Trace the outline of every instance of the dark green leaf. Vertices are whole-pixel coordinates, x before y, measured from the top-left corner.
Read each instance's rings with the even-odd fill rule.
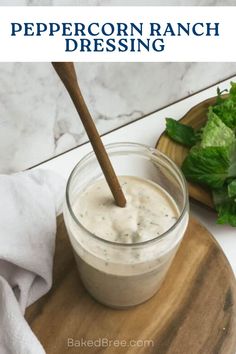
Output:
[[[231,181],[228,185],[228,196],[231,197],[236,197],[236,180]]]
[[[188,147],[191,147],[196,144],[197,140],[197,137],[192,127],[182,124],[179,122],[171,118],[166,118],[166,131],[169,137],[170,137],[175,141]]]
[[[222,98],[222,94],[224,93],[228,93],[228,91],[229,90],[225,89],[221,91],[220,90],[219,86],[217,89],[217,95],[216,104],[218,104],[223,103],[221,102],[225,99]]]
[[[213,198],[216,209],[218,213],[218,216],[217,223],[222,224],[228,224],[232,226],[236,227],[236,199],[228,196],[228,191],[226,187],[222,188],[223,189],[213,191]]]

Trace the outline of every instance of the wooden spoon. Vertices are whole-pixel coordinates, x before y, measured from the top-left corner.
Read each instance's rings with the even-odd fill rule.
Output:
[[[205,123],[207,119],[207,115],[208,107],[216,102],[216,97],[212,97],[198,104],[188,111],[180,121],[181,123],[192,126],[195,129],[200,129]],[[156,145],[156,148],[168,156],[180,167],[188,153],[189,149],[175,142],[168,137],[164,132],[160,137]],[[214,208],[212,197],[210,190],[199,185],[194,183],[188,182],[189,196],[194,199],[198,201],[211,208]]]
[[[83,124],[97,158],[105,177],[116,202],[117,206],[121,207],[125,207],[126,203],[126,200],[112,165],[104,146],[98,132],[93,120],[90,114],[79,87],[75,70],[73,62],[54,62],[52,64],[58,75],[65,86],[73,102]]]

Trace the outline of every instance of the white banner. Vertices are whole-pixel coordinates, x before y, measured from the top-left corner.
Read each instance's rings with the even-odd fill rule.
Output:
[[[213,62],[236,61],[235,23],[236,13],[236,7],[185,7],[181,6],[175,7],[75,7],[70,6],[62,7],[39,7],[0,7],[0,61],[12,62],[17,61],[38,61],[113,62],[158,62],[167,61],[172,62],[179,61],[190,62],[195,61],[199,62],[208,61]]]

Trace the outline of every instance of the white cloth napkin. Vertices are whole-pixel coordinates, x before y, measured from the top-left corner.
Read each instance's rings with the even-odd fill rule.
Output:
[[[25,308],[49,291],[52,284],[52,272],[56,227],[56,216],[60,210],[64,194],[65,184],[62,178],[52,172],[44,170],[35,170],[11,175],[0,175],[0,354],[44,354],[45,352],[38,340],[32,332],[24,317]]]

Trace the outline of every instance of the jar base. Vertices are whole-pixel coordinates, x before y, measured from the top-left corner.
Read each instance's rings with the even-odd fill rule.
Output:
[[[143,304],[147,302],[153,298],[159,291],[161,287],[162,284],[156,289],[154,293],[151,294],[148,298],[141,300],[141,301],[134,304],[126,305],[116,305],[104,302],[101,300],[96,298],[89,290],[84,284],[82,280],[81,280],[84,287],[89,296],[95,301],[101,305],[109,308],[115,310],[128,310]]]

